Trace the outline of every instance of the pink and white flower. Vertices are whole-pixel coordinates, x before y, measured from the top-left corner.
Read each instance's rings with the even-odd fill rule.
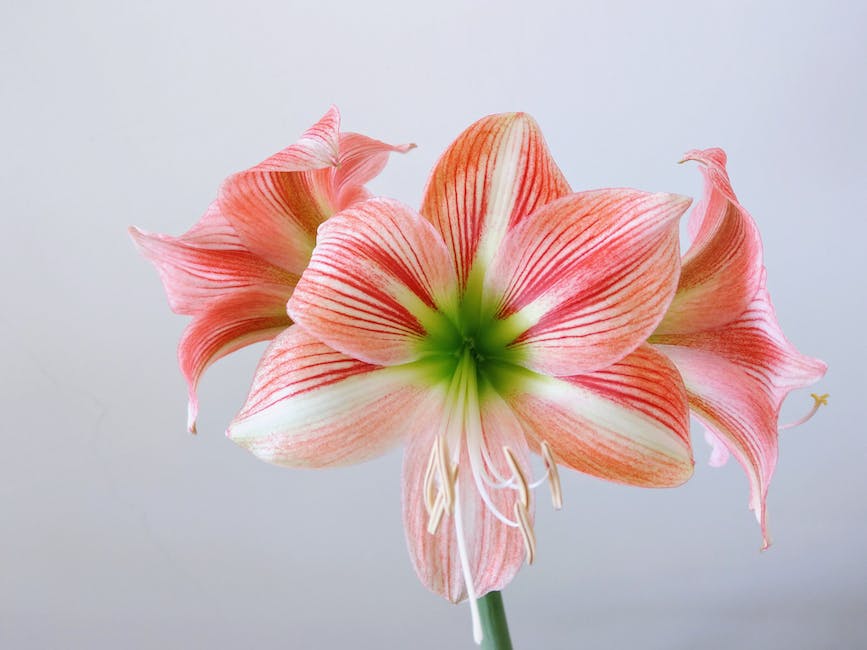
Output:
[[[179,363],[189,386],[188,429],[195,432],[198,382],[208,366],[224,356],[254,342],[272,339],[292,323],[286,312],[286,303],[312,254],[318,226],[336,212],[371,197],[364,186],[382,170],[390,152],[406,152],[415,145],[392,146],[356,133],[340,133],[338,110],[334,106],[294,144],[245,171],[230,176],[221,187],[218,197],[197,224],[180,237],[145,232],[133,227],[129,230],[138,248],[156,265],[173,311],[194,317],[182,335],[178,350]]]
[[[623,484],[653,487],[679,485],[693,473],[686,394],[675,366],[645,341],[659,325],[674,294],[679,274],[678,221],[690,202],[683,197],[624,189],[572,193],[549,153],[535,122],[524,114],[491,115],[470,127],[449,147],[433,170],[420,214],[396,201],[376,198],[347,208],[320,226],[313,255],[287,305],[294,323],[274,340],[261,361],[246,404],[228,429],[228,436],[264,460],[286,466],[325,467],[364,461],[403,441],[403,514],[410,555],[421,582],[454,602],[469,596],[479,639],[476,597],[509,583],[525,558],[531,562],[537,548],[533,528],[533,488],[548,480],[556,508],[561,500],[557,464]],[[544,474],[533,479],[530,452],[543,456]]]
[[[766,497],[778,456],[778,420],[781,403],[791,390],[813,384],[825,374],[826,364],[803,355],[782,334],[766,287],[761,242],[755,222],[735,197],[726,169],[726,154],[720,149],[688,151],[684,159],[698,162],[705,179],[705,196],[688,217],[688,230],[693,242],[683,258],[680,278],[674,301],[649,342],[672,360],[683,377],[691,410],[705,426],[714,450],[711,463],[719,466],[732,454],[748,473],[751,491],[750,508],[754,511],[762,529],[764,549],[770,544],[766,519]],[[826,396],[814,396],[817,407]]]

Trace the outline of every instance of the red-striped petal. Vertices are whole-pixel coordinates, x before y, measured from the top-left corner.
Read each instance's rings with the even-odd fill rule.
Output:
[[[219,203],[221,211],[230,222],[247,248],[254,253],[274,265],[300,275],[306,266],[315,244],[317,227],[335,212],[330,168],[313,171],[292,173],[248,171],[235,174],[227,179],[220,190]]]
[[[344,465],[363,461],[383,453],[409,433],[435,420],[436,412],[443,405],[427,389],[412,380],[404,369],[374,366],[337,352],[309,335],[296,324],[277,337],[260,361],[247,402],[227,431],[228,436],[263,460],[285,466],[320,467]]]
[[[739,318],[716,330],[653,336],[651,341],[674,362],[683,377],[688,392],[690,407],[717,439],[721,440],[744,468],[749,478],[751,491],[750,504],[761,524],[765,547],[769,544],[766,519],[766,501],[768,488],[776,465],[778,449],[778,417],[782,401],[791,390],[812,384],[824,375],[827,366],[821,361],[804,356],[785,338],[776,319],[771,301],[762,279],[758,294]]]
[[[273,155],[251,169],[263,172],[298,172],[337,166],[339,158],[339,133],[340,115],[336,106],[332,106],[320,120],[306,131],[297,142]]]
[[[228,178],[221,189],[219,201],[222,210],[247,248],[275,265],[300,275],[306,266],[315,243],[318,226],[335,213],[367,199],[370,195],[363,185],[383,170],[390,152],[406,152],[415,145],[391,145],[356,133],[344,133],[334,137],[340,152],[331,164],[300,167],[293,171],[285,164],[263,164]]]
[[[644,345],[623,360],[603,370],[580,376],[557,378],[536,376],[507,399],[534,439],[547,441],[553,450],[558,463],[579,471],[611,481],[646,487],[666,487],[680,485],[692,475],[693,464],[688,432],[688,414],[686,396],[681,380],[673,364],[649,346]]]
[[[178,237],[145,232],[133,227],[128,230],[141,253],[153,262],[162,280],[170,306],[176,313],[195,315],[200,313],[212,304],[233,293],[251,288],[275,291],[296,284],[296,276],[272,265],[250,252],[243,246],[232,228],[212,205],[204,217],[186,233]]]
[[[455,282],[445,246],[431,224],[400,202],[386,199],[374,199],[334,216],[320,228],[317,245],[307,269],[299,282],[288,307],[291,317],[312,334],[332,347],[366,362],[390,365],[408,362],[418,357],[417,343],[426,335],[425,321],[454,294]]]
[[[530,116],[520,113],[487,116],[466,129],[443,154],[432,172],[425,195],[421,211],[438,229],[451,252],[459,281],[464,284],[477,258],[485,266],[495,254],[506,231],[536,209],[570,192],[568,184],[551,157],[537,124]]]
[[[431,590],[453,602],[459,602],[468,596],[458,552],[454,515],[444,515],[434,535],[427,532],[428,514],[425,508],[424,481],[426,467],[434,440],[436,426],[422,428],[408,439],[403,468],[403,518],[410,557],[420,581]],[[509,527],[497,519],[483,502],[474,480],[466,447],[462,445],[458,468],[458,488],[461,506],[460,513],[473,585],[477,598],[492,590],[500,590],[511,581],[525,560],[525,549],[522,536],[517,528]],[[525,438],[519,424],[509,408],[499,398],[483,403],[481,413],[484,442],[491,451],[498,472],[505,476],[512,474],[501,452],[502,446],[509,446],[526,476],[530,476],[529,454]],[[516,490],[508,489],[490,490],[490,498],[499,511],[509,518],[514,518],[513,509],[518,496]],[[531,494],[529,519],[532,524],[533,503]]]
[[[178,348],[179,364],[188,384],[189,397],[188,418],[188,430],[195,432],[198,409],[197,389],[200,378],[207,368],[222,357],[253,343],[271,339],[292,323],[284,308],[292,290],[291,285],[273,290],[257,287],[231,293],[212,303],[200,311],[184,330]]]
[[[416,144],[391,145],[360,134],[349,132],[340,134],[340,157],[338,166],[334,171],[334,185],[337,193],[336,204],[338,210],[342,210],[351,206],[362,198],[359,192],[365,184],[374,178],[385,168],[390,152],[405,153],[415,148]]]
[[[496,304],[499,318],[514,320],[516,328],[527,328],[512,346],[526,351],[525,365],[544,374],[568,376],[600,369],[625,356],[643,342],[661,320],[675,290],[679,265],[678,240],[678,219],[689,204],[689,199],[669,194],[651,194],[630,189],[590,191],[569,195],[540,209],[507,234],[500,253],[486,277],[486,296]]]
[[[683,159],[697,161],[705,180],[705,195],[690,215],[688,226],[693,242],[683,258],[680,278],[676,294],[666,315],[658,329],[658,333],[696,331],[719,327],[739,317],[758,291],[762,273],[762,248],[759,233],[752,218],[738,202],[731,187],[725,167],[726,157],[722,149],[710,149],[703,151],[689,151]]]

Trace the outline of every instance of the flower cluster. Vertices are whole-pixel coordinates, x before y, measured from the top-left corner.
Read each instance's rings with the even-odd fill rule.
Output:
[[[502,588],[535,553],[534,489],[547,484],[555,509],[563,505],[557,465],[619,483],[649,487],[678,486],[692,475],[689,411],[705,425],[717,462],[733,454],[750,476],[751,500],[767,545],[765,499],[777,458],[778,414],[786,393],[819,380],[826,365],[799,353],[781,334],[766,288],[760,240],[754,221],[736,199],[727,175],[725,154],[719,148],[687,153],[705,174],[706,194],[687,218],[692,243],[681,259],[678,224],[691,202],[682,196],[623,188],[573,192],[552,158],[535,121],[525,114],[490,115],[472,125],[446,150],[433,170],[419,211],[394,200],[371,196],[363,186],[381,170],[389,153],[409,150],[339,130],[334,108],[293,145],[251,169],[230,177],[201,221],[179,238],[132,231],[136,243],[158,268],[174,311],[194,316],[180,343],[179,359],[190,388],[190,429],[195,425],[197,381],[209,363],[251,342],[273,339],[260,362],[247,401],[227,430],[230,438],[264,460],[285,466],[328,467],[363,461],[403,442],[403,516],[411,559],[423,584],[455,602],[468,597],[475,613],[477,597]],[[529,458],[540,455],[542,472],[535,476]]]

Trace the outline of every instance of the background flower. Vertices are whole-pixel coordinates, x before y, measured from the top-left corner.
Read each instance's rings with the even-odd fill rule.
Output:
[[[725,153],[719,149],[687,152],[684,159],[698,162],[705,180],[705,196],[690,216],[688,228],[693,241],[684,258],[678,288],[668,313],[649,341],[673,360],[687,386],[690,408],[706,428],[715,450],[713,462],[720,465],[730,451],[747,472],[750,482],[750,505],[761,526],[764,549],[770,544],[766,519],[766,501],[769,484],[777,461],[779,416],[783,400],[790,391],[813,384],[825,374],[826,363],[801,354],[784,336],[776,318],[766,286],[760,236],[751,215],[739,204],[728,178]]]
[[[179,363],[188,384],[189,398],[188,430],[195,432],[198,403],[196,388],[205,369],[220,358],[247,345],[272,338],[292,322],[286,313],[286,302],[308,262],[315,243],[317,227],[332,214],[370,196],[364,185],[382,170],[391,151],[405,152],[415,145],[392,146],[357,133],[339,133],[339,113],[334,106],[295,143],[248,170],[230,176],[221,187],[219,197],[189,231],[179,237],[147,233],[134,227],[129,230],[138,248],[156,265],[173,311],[194,317],[182,335],[178,348]]]

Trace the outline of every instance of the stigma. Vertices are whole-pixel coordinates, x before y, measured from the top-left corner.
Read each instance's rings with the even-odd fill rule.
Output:
[[[792,422],[779,426],[780,431],[796,427],[810,420],[823,405],[827,407],[828,403],[829,394],[823,394],[811,393],[811,395],[813,402],[812,408],[802,417]]]

